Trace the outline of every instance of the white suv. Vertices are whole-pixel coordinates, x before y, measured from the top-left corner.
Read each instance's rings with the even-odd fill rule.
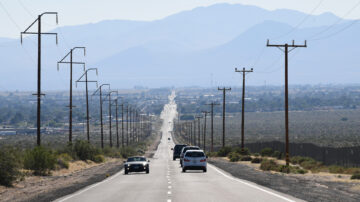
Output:
[[[182,171],[185,172],[187,171],[185,170],[203,170],[203,172],[206,172],[207,170],[207,157],[203,151],[204,150],[189,150],[185,152],[183,160],[183,164]]]

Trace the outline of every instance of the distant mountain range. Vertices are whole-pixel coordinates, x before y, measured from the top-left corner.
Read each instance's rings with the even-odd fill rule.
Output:
[[[135,86],[161,87],[166,86],[194,86],[239,85],[240,76],[234,73],[234,67],[254,68],[254,72],[248,78],[248,85],[261,85],[266,84],[283,85],[283,53],[276,48],[266,48],[266,40],[270,39],[270,43],[290,43],[294,38],[296,43],[304,44],[304,39],[308,39],[308,48],[294,50],[290,56],[290,84],[346,83],[358,83],[360,76],[360,68],[358,64],[360,26],[353,21],[343,20],[330,13],[319,15],[309,15],[291,10],[281,10],[269,11],[253,6],[226,4],[218,4],[208,7],[201,7],[176,14],[160,20],[149,22],[118,20],[112,20],[91,24],[60,27],[52,31],[59,32],[59,45],[55,46],[55,38],[44,35],[42,44],[43,90],[68,89],[69,67],[63,64],[57,72],[56,64],[73,46],[87,46],[86,58],[79,53],[74,55],[74,61],[86,61],[88,67],[99,67],[99,82],[111,83],[113,88],[127,88]],[[37,40],[32,36],[24,39],[22,46],[19,40],[0,38],[1,71],[0,78],[0,90],[36,90]],[[74,67],[74,80],[82,74],[82,67]]]

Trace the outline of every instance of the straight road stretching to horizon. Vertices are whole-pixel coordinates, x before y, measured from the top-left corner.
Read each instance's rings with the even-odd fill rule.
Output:
[[[236,178],[216,167],[208,164],[207,174],[200,171],[188,171],[183,174],[178,160],[173,162],[171,148],[175,145],[171,137],[171,133],[173,129],[173,122],[177,115],[177,106],[174,100],[175,96],[175,91],[169,97],[169,103],[165,105],[161,115],[163,122],[161,130],[162,134],[161,141],[155,154],[150,163],[150,174],[140,173],[131,173],[125,176],[123,170],[103,181],[85,188],[65,197],[61,198],[55,201],[61,202],[68,201],[118,201],[137,202],[135,201],[158,202],[164,201],[168,202],[175,201],[218,202],[223,201],[277,201],[302,201],[295,198],[241,179]]]

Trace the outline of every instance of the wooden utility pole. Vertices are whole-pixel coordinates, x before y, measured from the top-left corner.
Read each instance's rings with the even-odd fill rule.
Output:
[[[129,144],[129,120],[128,122],[129,114],[129,105],[127,105],[126,108],[126,146],[130,145]]]
[[[202,116],[196,116],[196,117],[198,120],[198,145],[200,148],[201,142],[201,127],[200,124],[201,126],[200,118],[201,120]]]
[[[222,134],[223,132],[222,137],[222,147],[225,147],[225,121],[226,105],[226,91],[231,91],[231,88],[218,88],[219,91],[223,91],[223,111],[222,116],[223,114],[223,119]]]
[[[123,103],[119,106],[121,106],[121,137],[122,141],[121,142],[123,148],[124,146],[124,103]]]
[[[237,72],[242,73],[243,77],[242,95],[242,112],[241,129],[241,151],[244,152],[244,133],[245,115],[245,83],[245,77],[246,73],[254,72],[252,67],[251,70],[246,70],[244,67],[243,70],[239,70],[236,68],[235,67],[235,72]]]
[[[41,30],[41,19],[43,15],[56,15],[56,24],[58,24],[58,13],[56,12],[46,12],[39,15],[38,14],[38,18],[23,32],[21,32],[21,45],[23,41],[23,35],[32,34],[37,35],[38,43],[38,55],[37,76],[37,93],[32,95],[38,96],[37,97],[37,145],[40,146],[41,144],[41,96],[42,96],[46,95],[41,92],[41,37],[43,34],[46,35],[55,35],[56,37],[56,44],[58,44],[58,40],[57,33],[43,33]],[[27,31],[37,22],[38,24],[38,31],[36,32],[31,32]]]
[[[288,110],[289,112],[288,105],[288,53],[295,49],[296,48],[306,48],[307,46],[307,42],[305,41],[304,45],[295,45],[295,43],[293,39],[292,44],[270,44],[268,39],[267,43],[267,47],[276,47],[284,51],[285,55],[285,142],[286,160],[286,164],[288,167],[290,162],[289,149],[289,127]],[[292,48],[290,51],[289,48]],[[282,49],[283,47],[284,49],[284,50]]]
[[[104,148],[104,142],[103,144],[104,139],[103,128],[103,111],[102,104],[103,106],[102,91],[102,87],[104,86],[108,86],[110,91],[110,84],[103,84],[92,94],[95,95],[96,95],[98,91],[99,93],[100,100],[99,98],[100,104],[100,117],[101,133],[101,148]]]
[[[59,72],[59,64],[65,63],[66,64],[70,64],[70,81],[69,100],[69,106],[66,107],[69,107],[69,142],[71,145],[72,141],[72,115],[73,107],[76,107],[72,105],[72,101],[73,89],[72,91],[73,85],[73,64],[82,64],[85,72],[85,63],[83,62],[73,62],[73,51],[76,49],[82,49],[84,53],[84,57],[86,53],[86,48],[84,47],[75,47],[71,49],[68,54],[63,57],[57,64],[57,69]],[[65,60],[68,56],[70,57],[70,61],[68,62],[65,61]]]
[[[210,151],[213,152],[213,134],[214,130],[213,126],[214,112],[214,106],[219,105],[221,105],[214,102],[213,102],[209,104],[205,104],[208,105],[212,106],[211,107],[211,146]]]
[[[193,142],[192,140],[193,138],[193,132],[192,134],[193,130],[192,127],[193,129],[193,124],[194,123],[190,122],[190,126],[189,130],[190,128],[189,135],[190,135],[189,144],[192,145],[192,141]]]
[[[206,111],[202,111],[203,114],[204,112],[204,123],[203,138],[203,147],[205,153],[206,150],[206,129],[207,115],[211,112]]]
[[[193,123],[193,145],[196,145],[196,118],[195,116]]]
[[[115,111],[116,115],[115,113],[116,119],[116,131],[117,143],[116,145],[118,149],[120,145],[119,143],[119,139],[118,128],[118,98],[116,98],[115,101],[115,105],[116,109]]]
[[[108,100],[109,104],[108,106],[109,110],[108,108],[109,114],[109,143],[110,147],[113,147],[112,136],[112,109],[113,103],[112,105],[111,95],[112,93],[116,93],[118,96],[118,91],[111,91],[106,95],[108,96]],[[118,137],[118,129],[116,124],[117,139]]]
[[[96,82],[96,86],[97,85],[97,81],[89,81],[88,78],[88,71],[95,70],[96,70],[96,75],[98,75],[98,71],[97,68],[89,68],[91,69],[87,69],[83,75],[76,81],[76,85],[79,82],[85,82],[86,88],[86,112],[87,128],[87,139],[90,144],[90,119],[89,108],[88,91],[88,83],[91,82]],[[80,80],[85,76],[85,81]]]

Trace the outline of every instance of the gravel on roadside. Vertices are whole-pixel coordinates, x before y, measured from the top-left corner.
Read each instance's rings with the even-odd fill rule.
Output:
[[[257,184],[267,187],[280,192],[285,193],[300,199],[308,201],[330,201],[353,202],[360,201],[360,191],[353,191],[350,189],[360,183],[333,182],[316,179],[308,179],[300,175],[291,175],[267,172],[260,171],[250,166],[243,164],[230,162],[224,159],[216,158],[209,158],[208,162],[213,165],[229,173],[235,177],[256,183]]]

